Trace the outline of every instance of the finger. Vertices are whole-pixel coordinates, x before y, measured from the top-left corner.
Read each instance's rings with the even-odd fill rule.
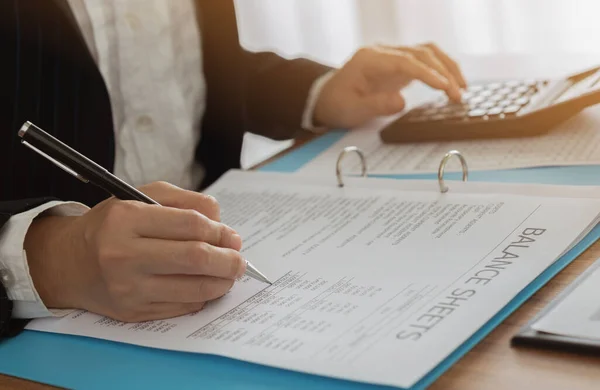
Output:
[[[211,219],[215,221],[220,221],[220,207],[216,199],[209,195],[182,189],[176,186],[166,182],[156,182],[140,187],[140,190],[157,201],[161,205],[175,208],[195,210]]]
[[[242,246],[242,242],[240,237],[236,231],[224,224],[217,222],[194,210],[189,210],[136,203],[139,212],[135,213],[135,221],[128,221],[134,224],[134,232],[142,237],[181,241],[201,241],[213,245],[225,248],[230,248],[236,250],[240,250]]]
[[[149,279],[146,286],[147,296],[151,302],[162,303],[200,303],[205,302],[219,298],[226,294],[234,284],[234,280],[200,276],[190,276],[182,275],[180,276],[157,276]]]
[[[372,50],[374,55],[367,57],[366,62],[366,72],[375,77],[380,78],[386,78],[390,79],[399,74],[404,74],[413,79],[419,80],[433,88],[446,91],[451,88],[450,82],[446,78],[436,71],[415,58],[411,53],[377,47]]]
[[[230,249],[217,247],[204,242],[187,241],[185,242],[151,239],[136,240],[132,250],[139,254],[140,263],[138,265],[140,271],[151,274],[172,275],[201,275],[233,280],[240,278],[246,270],[246,262],[238,251]]]
[[[451,58],[442,50],[436,45],[430,42],[429,44],[422,45],[429,49],[434,53],[437,58],[439,58],[446,68],[448,68],[458,82],[459,86],[462,88],[466,88],[467,84],[464,76],[457,62]]]
[[[459,82],[454,75],[436,56],[431,49],[424,47],[418,47],[416,48],[404,48],[402,49],[414,55],[417,59],[438,72],[449,80],[451,85],[449,92],[449,98],[454,101],[461,101],[461,94]]]

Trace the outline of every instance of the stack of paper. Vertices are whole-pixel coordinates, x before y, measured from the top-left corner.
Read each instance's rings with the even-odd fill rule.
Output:
[[[244,239],[243,255],[276,282],[270,287],[247,277],[236,284],[230,293],[210,304],[201,312],[178,318],[129,325],[80,310],[63,319],[42,319],[31,322],[28,329],[79,335],[172,350],[216,354],[287,369],[371,383],[410,387],[448,356],[597,223],[600,212],[600,195],[597,188],[505,185],[477,183],[453,183],[447,194],[439,194],[437,183],[375,179],[349,179],[345,187],[339,189],[331,178],[310,178],[283,174],[233,171],[229,173],[207,191],[221,202],[223,221],[236,229]]]
[[[545,313],[530,325],[531,329],[549,334],[569,337],[573,339],[581,339],[580,344],[585,344],[585,340],[596,340],[600,343],[600,261],[597,261],[576,284],[571,288]],[[579,343],[574,340],[574,344]]]
[[[341,150],[347,146],[358,146],[366,156],[369,174],[429,173],[437,171],[441,157],[449,150],[458,150],[467,158],[470,170],[492,170],[547,166],[580,165],[600,165],[600,107],[596,106],[588,109],[547,134],[538,137],[494,140],[472,140],[452,142],[440,142],[397,144],[385,144],[380,140],[379,131],[388,121],[378,121],[364,128],[350,132],[328,149],[303,167],[300,172],[314,175],[332,171]],[[349,157],[343,163],[343,171],[347,174],[359,174],[361,170],[360,161]],[[460,171],[460,164],[452,160],[446,171]]]

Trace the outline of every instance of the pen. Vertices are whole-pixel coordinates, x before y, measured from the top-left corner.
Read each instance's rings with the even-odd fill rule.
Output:
[[[27,120],[18,132],[23,144],[67,172],[85,183],[91,183],[101,188],[122,200],[135,200],[150,204],[160,205],[159,203],[117,177],[107,170],[41,129]],[[246,275],[264,283],[273,284],[267,277],[246,260]]]

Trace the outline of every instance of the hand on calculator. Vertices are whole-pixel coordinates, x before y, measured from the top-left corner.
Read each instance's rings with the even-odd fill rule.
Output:
[[[340,69],[335,72],[325,83],[320,93],[313,112],[313,123],[318,126],[333,128],[353,128],[379,116],[391,115],[403,111],[405,102],[399,91],[413,81],[420,81],[431,87],[443,91],[452,101],[461,101],[461,88],[466,88],[466,83],[458,64],[434,44],[426,44],[412,47],[392,47],[376,46],[361,49]]]
[[[595,68],[562,78],[548,80],[512,80],[484,83],[469,86],[462,95],[460,102],[453,102],[445,97],[414,108],[401,117],[384,128],[380,134],[383,141],[388,143],[405,142],[450,141],[469,139],[503,138],[537,136],[550,131],[553,127],[589,106],[600,103],[600,68]]]

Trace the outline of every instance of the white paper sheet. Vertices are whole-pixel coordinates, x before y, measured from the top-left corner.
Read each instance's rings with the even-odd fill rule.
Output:
[[[458,150],[466,157],[470,170],[492,170],[544,166],[583,165],[600,164],[600,107],[591,107],[558,127],[550,133],[539,137],[496,140],[482,140],[404,144],[385,144],[380,140],[379,131],[388,122],[384,120],[374,122],[364,128],[349,132],[338,142],[300,169],[299,172],[315,175],[333,172],[340,151],[347,146],[358,146],[366,155],[369,174],[429,173],[437,171],[441,159],[448,150]],[[361,169],[359,158],[347,156],[342,164],[344,173],[351,174],[359,174]],[[460,164],[454,159],[448,164],[447,171],[460,171]]]
[[[597,188],[574,189],[570,194],[581,199],[551,198],[553,186],[541,186],[541,197],[506,194],[511,188],[518,194],[529,187],[493,184],[500,194],[485,194],[485,183],[454,183],[449,193],[440,195],[434,182],[352,179],[345,188],[337,188],[332,181],[287,175],[253,172],[230,172],[208,191],[220,200],[223,220],[238,230],[244,239],[243,255],[276,282],[270,287],[245,277],[230,293],[195,314],[162,321],[128,324],[80,311],[62,319],[39,319],[28,324],[29,329],[89,336],[157,348],[216,354],[283,368],[358,381],[407,387],[419,380],[476,331],[557,258],[585,231],[595,224],[600,210],[600,201],[588,198],[597,195]]]
[[[600,340],[600,261],[596,261],[592,266],[593,269],[582,282],[563,299],[551,310],[535,322],[531,327],[537,331],[566,336]]]

